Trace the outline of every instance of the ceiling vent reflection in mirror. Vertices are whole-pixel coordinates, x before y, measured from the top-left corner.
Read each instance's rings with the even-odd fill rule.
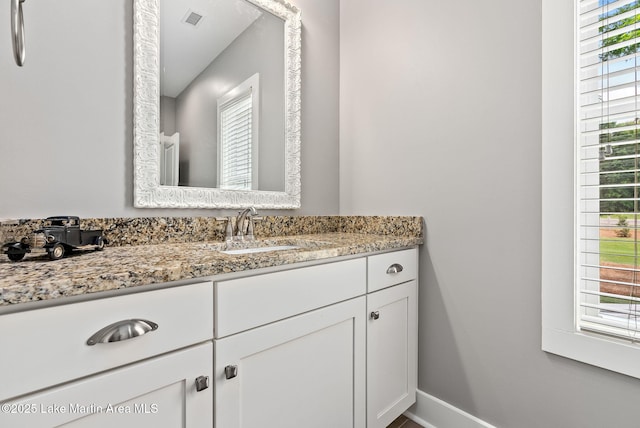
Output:
[[[198,13],[191,10],[189,10],[185,16],[184,23],[189,24],[193,26],[198,26],[203,17],[203,15]]]
[[[281,133],[282,155],[276,156],[281,167],[282,187],[274,190],[235,190],[216,187],[196,187],[199,185],[160,185],[161,164],[160,133],[161,114],[160,110],[161,18],[161,2],[175,0],[134,0],[134,80],[133,111],[134,120],[133,189],[133,206],[140,208],[237,208],[250,206],[266,209],[294,209],[300,207],[301,185],[300,169],[301,63],[301,12],[285,0],[232,0],[242,1],[281,20],[281,54],[284,59],[282,78],[284,108],[275,110],[281,113]],[[184,14],[184,20],[193,22],[192,11],[203,17],[196,21],[196,26],[208,26],[210,21],[218,18],[194,6]],[[187,136],[180,132],[180,156],[188,154]],[[215,171],[216,159],[213,155],[207,168]],[[261,142],[261,152],[268,153]]]

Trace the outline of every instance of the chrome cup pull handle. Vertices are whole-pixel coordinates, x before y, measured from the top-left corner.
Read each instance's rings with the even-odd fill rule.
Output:
[[[209,388],[209,377],[207,376],[199,376],[195,379],[196,391],[198,392],[202,391],[208,388]]]
[[[238,366],[236,365],[229,365],[224,368],[225,374],[226,379],[230,379],[235,378],[238,374]]]
[[[130,339],[136,337],[141,336],[149,332],[157,330],[159,326],[155,323],[147,320],[139,319],[131,319],[116,322],[103,328],[91,336],[87,341],[87,345],[92,346],[101,343],[117,342]]]
[[[25,39],[24,24],[22,4],[25,0],[11,0],[11,19],[12,41],[15,61],[18,66],[23,66],[25,58]]]
[[[395,263],[390,266],[389,267],[386,272],[388,274],[394,274],[399,273],[403,271],[403,266],[400,264]]]

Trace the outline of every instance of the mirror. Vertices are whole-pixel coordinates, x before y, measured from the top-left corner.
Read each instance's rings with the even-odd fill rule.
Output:
[[[277,0],[135,0],[134,13],[134,207],[218,208],[235,208],[253,206],[260,208],[300,208],[300,13],[293,5]]]

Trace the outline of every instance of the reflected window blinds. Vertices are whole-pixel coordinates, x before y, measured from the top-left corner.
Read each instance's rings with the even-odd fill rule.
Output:
[[[223,105],[220,109],[220,139],[221,143],[220,154],[221,158],[220,167],[220,189],[252,190],[252,92],[250,91],[245,94]]]

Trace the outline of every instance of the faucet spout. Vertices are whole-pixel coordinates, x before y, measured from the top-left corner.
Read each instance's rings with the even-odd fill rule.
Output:
[[[239,213],[236,219],[236,233],[234,238],[241,241],[245,239],[245,234],[247,240],[254,240],[253,231],[253,216],[257,216],[257,210],[252,206],[245,209]],[[249,223],[245,230],[244,222],[247,217],[249,218]]]

